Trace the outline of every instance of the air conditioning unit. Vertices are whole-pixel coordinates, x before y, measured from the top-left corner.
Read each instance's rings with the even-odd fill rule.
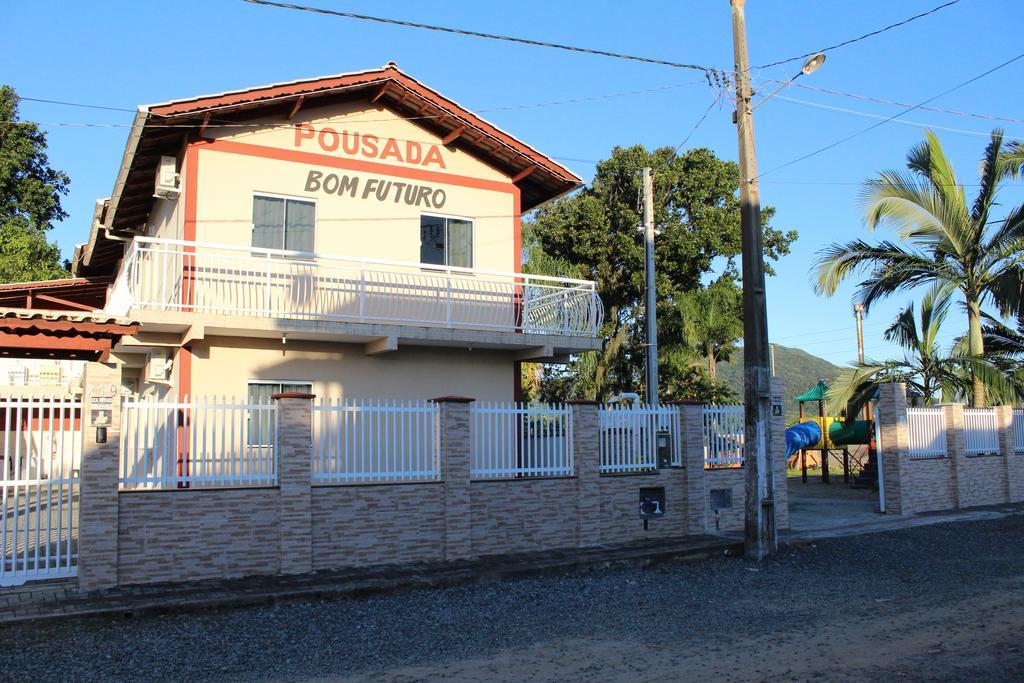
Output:
[[[177,159],[172,156],[161,156],[156,176],[154,196],[159,198],[176,199],[180,192],[179,185],[179,175],[177,171]]]
[[[170,350],[156,350],[149,352],[147,359],[145,376],[147,382],[154,383],[169,383],[171,379],[172,362]]]

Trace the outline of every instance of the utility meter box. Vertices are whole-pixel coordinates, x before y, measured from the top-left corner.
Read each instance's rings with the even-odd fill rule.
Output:
[[[646,487],[639,489],[639,514],[642,519],[648,519],[660,517],[665,514],[665,487]]]
[[[671,468],[674,454],[670,430],[658,430],[655,436],[656,440],[657,461],[657,465],[659,469]]]

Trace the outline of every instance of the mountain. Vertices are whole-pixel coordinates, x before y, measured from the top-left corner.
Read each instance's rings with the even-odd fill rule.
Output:
[[[842,368],[800,349],[773,344],[775,356],[775,374],[782,377],[785,381],[786,407],[786,423],[797,420],[798,408],[793,398],[811,389],[819,379],[832,380]],[[736,363],[720,362],[717,367],[719,379],[729,385],[739,398],[743,396],[742,363],[742,348],[734,356]],[[816,415],[818,406],[808,404],[807,410]]]

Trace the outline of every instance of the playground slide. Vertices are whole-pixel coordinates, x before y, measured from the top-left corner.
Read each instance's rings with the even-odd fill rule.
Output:
[[[870,442],[870,423],[865,420],[856,420],[846,426],[839,417],[824,417],[828,432],[829,446],[866,445]],[[802,449],[822,449],[822,431],[821,418],[814,418],[793,426],[786,430],[786,436],[787,458]]]

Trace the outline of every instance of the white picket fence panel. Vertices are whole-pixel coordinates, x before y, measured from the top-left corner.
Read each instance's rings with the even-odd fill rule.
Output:
[[[1024,410],[1013,410],[1013,421],[1014,447],[1015,452],[1018,453],[1024,452]]]
[[[567,476],[574,474],[571,412],[568,406],[560,404],[508,402],[478,402],[471,406],[471,457],[470,476],[474,479]]]
[[[704,450],[705,468],[740,467],[744,464],[745,442],[744,406],[740,404],[705,404],[703,408],[702,426]]]
[[[600,473],[625,473],[651,471],[657,468],[657,446],[659,433],[667,434],[672,454],[672,466],[680,466],[682,461],[681,438],[679,431],[679,406],[614,404],[599,407],[598,418],[600,466]]]
[[[122,413],[121,458],[119,485],[124,490],[170,489],[175,488],[269,486],[277,484],[277,405],[272,403],[256,404],[228,397],[190,400],[187,396],[182,402],[148,399],[123,401]]]
[[[325,399],[313,402],[313,448],[312,477],[315,482],[343,484],[440,480],[440,459],[436,433],[439,417],[438,404],[425,401],[409,401]]]
[[[995,408],[964,408],[964,425],[965,451],[966,455],[973,455],[993,453],[999,453],[999,436]]]
[[[908,452],[909,458],[924,458],[947,457],[947,442],[945,413],[942,408],[907,408],[907,414],[909,447]]]
[[[67,397],[32,398],[2,397],[0,401],[3,435],[2,471],[0,478],[2,489],[2,508],[0,512],[0,544],[3,552],[0,564],[0,585],[16,585],[32,580],[73,576],[77,574],[80,465],[82,448],[81,401]]]

